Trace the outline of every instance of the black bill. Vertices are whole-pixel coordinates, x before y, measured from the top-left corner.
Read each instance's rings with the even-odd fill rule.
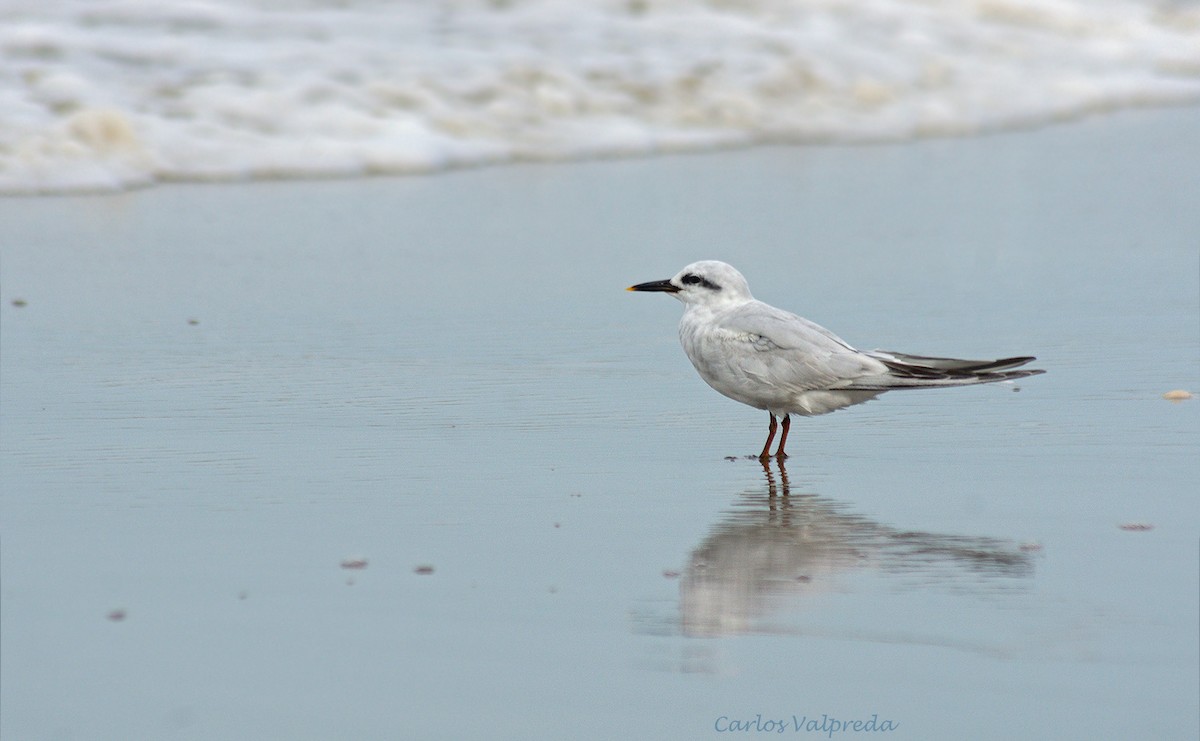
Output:
[[[655,292],[661,292],[674,293],[679,292],[681,288],[673,284],[668,280],[660,280],[633,285],[626,289],[629,291]]]

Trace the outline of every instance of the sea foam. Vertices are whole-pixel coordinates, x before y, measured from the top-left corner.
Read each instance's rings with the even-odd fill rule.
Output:
[[[21,194],[123,189],[163,181],[325,177],[438,171],[452,167],[517,161],[634,155],[754,144],[882,141],[984,132],[1044,123],[1102,110],[1200,101],[1200,5],[1176,0],[418,0],[214,0],[166,3],[143,0],[8,0],[0,9],[0,193]]]

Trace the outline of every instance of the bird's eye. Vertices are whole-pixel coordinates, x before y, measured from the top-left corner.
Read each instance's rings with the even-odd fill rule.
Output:
[[[707,279],[698,275],[689,273],[685,275],[680,279],[683,284],[688,285],[699,285],[710,290],[716,291],[720,291],[721,287]]]

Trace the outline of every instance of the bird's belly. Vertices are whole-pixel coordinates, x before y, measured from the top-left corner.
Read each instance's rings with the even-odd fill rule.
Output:
[[[701,376],[710,386],[725,396],[758,409],[766,410],[777,416],[791,415],[810,416],[822,415],[871,400],[883,391],[825,389],[801,390],[783,390],[742,374],[715,372],[706,372],[697,366]]]
[[[701,378],[716,391],[737,401],[759,409],[779,409],[790,404],[794,396],[794,390],[770,382],[748,364],[742,361],[736,354],[732,354],[715,342],[698,342],[689,347],[685,342],[685,350]]]
[[[720,366],[706,367],[696,364],[697,369],[701,377],[715,390],[728,397],[759,409],[767,409],[787,403],[790,395],[739,372],[735,369]]]
[[[778,416],[789,414],[805,416],[821,415],[875,398],[881,392],[828,388],[806,388],[781,380],[785,373],[758,358],[734,351],[718,338],[706,337],[698,333],[691,335],[681,334],[685,351],[702,379],[722,395],[758,409],[767,410]]]

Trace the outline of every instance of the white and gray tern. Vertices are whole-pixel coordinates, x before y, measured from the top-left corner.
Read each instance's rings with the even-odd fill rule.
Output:
[[[777,430],[777,417],[782,418],[782,431],[776,457],[786,458],[785,447],[792,414],[807,416],[823,414],[869,400],[889,390],[967,385],[1004,381],[1044,373],[1037,369],[1010,370],[1036,359],[1028,356],[988,360],[971,360],[918,356],[882,350],[858,351],[828,330],[808,320],[754,299],[742,274],[727,263],[709,260],[691,263],[672,278],[633,285],[626,290],[668,293],[684,303],[685,309],[678,328],[682,347],[703,380],[723,395],[769,413],[769,433],[759,459],[766,462]]]

